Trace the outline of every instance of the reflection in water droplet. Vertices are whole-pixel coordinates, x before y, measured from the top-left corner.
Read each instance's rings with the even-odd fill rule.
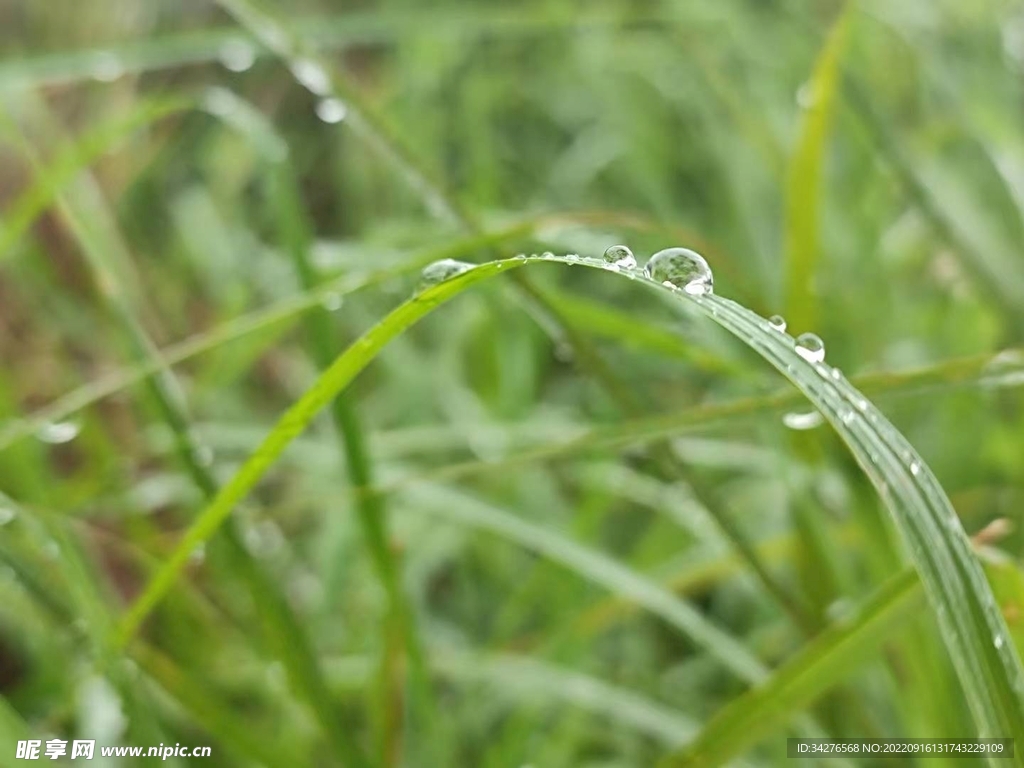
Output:
[[[336,98],[325,98],[318,102],[315,109],[317,116],[324,122],[330,124],[335,124],[341,122],[345,117],[347,113],[347,108],[344,102]]]
[[[910,463],[909,467],[910,471],[913,476],[917,476],[921,469],[921,463],[915,460]]]
[[[808,412],[792,412],[784,414],[782,418],[783,424],[787,427],[794,430],[801,431],[813,429],[819,426],[823,423],[823,418],[818,411],[810,411]]]
[[[768,322],[772,329],[782,332],[786,331],[787,325],[786,320],[781,315],[775,314],[768,318]]]
[[[645,274],[652,280],[673,287],[680,288],[690,295],[699,296],[713,292],[713,274],[705,259],[700,254],[685,248],[669,248],[658,252],[651,257],[644,269]]]
[[[41,425],[36,431],[36,435],[39,440],[51,444],[61,444],[69,442],[75,438],[79,433],[80,427],[73,422],[67,421],[65,422],[48,422]]]
[[[818,363],[823,361],[825,356],[825,347],[823,341],[816,335],[812,333],[804,333],[796,338],[796,351],[799,356],[811,363]]]
[[[101,51],[96,54],[91,62],[90,69],[92,76],[97,80],[101,82],[112,82],[120,78],[124,73],[124,67],[122,62],[114,53],[107,51]]]
[[[326,310],[332,312],[339,310],[343,304],[343,298],[341,294],[336,292],[331,292],[324,295],[320,302],[322,307]]]
[[[224,67],[233,72],[243,72],[252,67],[256,58],[256,50],[253,45],[243,39],[233,38],[224,42],[218,53],[219,58]]]
[[[431,287],[460,275],[474,268],[474,264],[452,259],[443,259],[429,264],[422,270],[416,292],[421,292]]]
[[[630,269],[636,267],[637,263],[633,253],[626,245],[614,245],[605,250],[603,257],[604,261],[621,269]]]
[[[291,63],[290,68],[297,81],[315,95],[324,96],[329,93],[331,85],[330,76],[324,67],[316,61],[311,59],[296,59]]]

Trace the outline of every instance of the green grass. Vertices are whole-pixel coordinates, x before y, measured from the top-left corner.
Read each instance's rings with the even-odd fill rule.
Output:
[[[663,4],[642,9],[618,2],[581,10],[541,0],[501,9],[458,3],[416,11],[384,1],[354,9],[230,0],[195,10],[159,3],[144,12],[31,4],[10,11],[0,59],[0,361],[0,765],[11,764],[16,740],[95,737],[102,744],[211,744],[214,765],[759,765],[783,763],[788,736],[887,737],[1024,736],[1020,651],[1024,631],[1022,389],[1024,147],[1019,110],[1021,15],[1010,3]],[[675,244],[703,252],[715,272],[715,294],[693,296],[605,266],[602,251],[627,242],[640,259]],[[416,293],[420,269],[446,257],[477,265],[459,276]],[[825,364],[801,358],[792,339],[811,330],[826,340]],[[815,408],[828,423],[805,431],[786,428],[781,417]],[[317,119],[320,99],[344,102],[342,122]],[[761,319],[782,311],[788,334]]]

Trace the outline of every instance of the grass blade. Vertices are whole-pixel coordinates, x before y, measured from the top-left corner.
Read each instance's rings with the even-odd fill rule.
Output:
[[[840,61],[849,35],[853,2],[847,2],[826,39],[807,84],[809,103],[805,109],[796,148],[789,167],[786,200],[786,315],[792,327],[801,329],[814,328],[817,323],[815,281],[820,246],[818,235],[823,167],[837,93],[841,83]]]

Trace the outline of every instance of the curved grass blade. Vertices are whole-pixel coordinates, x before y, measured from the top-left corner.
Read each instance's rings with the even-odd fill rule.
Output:
[[[812,328],[817,326],[817,303],[814,283],[816,275],[819,251],[819,211],[822,171],[837,93],[841,80],[840,60],[848,38],[853,3],[848,1],[826,38],[807,85],[809,102],[805,110],[797,145],[789,167],[786,197],[786,315],[792,327],[802,329]]]
[[[420,293],[401,305],[341,354],[294,405],[288,409],[261,444],[196,519],[177,546],[140,596],[123,617],[115,641],[120,646],[126,645],[143,620],[173,585],[193,550],[211,537],[230,514],[233,507],[247,495],[293,439],[305,429],[318,412],[336,397],[372,360],[387,343],[434,309],[480,281],[521,265],[526,262],[514,259],[484,264]]]
[[[773,673],[766,683],[741,695],[716,714],[687,748],[662,762],[662,766],[715,766],[727,763],[785,722],[825,691],[851,674],[861,662],[883,642],[902,621],[915,614],[922,597],[918,575],[913,569],[909,569],[887,580],[857,611],[852,621],[830,626]]]
[[[774,329],[763,319],[732,301],[710,294],[696,295],[648,280],[639,269],[614,273],[632,280],[639,280],[695,307],[746,343],[780,371],[824,414],[847,445],[883,498],[909,548],[938,621],[981,735],[1024,738],[1024,718],[1020,715],[1024,675],[1004,622],[962,526],[937,480],[903,436],[835,368],[803,358],[791,337]],[[122,621],[117,642],[126,643],[148,613],[172,586],[192,550],[215,532],[237,502],[243,498],[287,446],[308,424],[314,415],[357,375],[386,343],[437,306],[479,281],[528,262],[553,261],[604,269],[609,265],[599,260],[546,256],[490,262],[431,288],[403,304],[348,349],[284,415],[272,431],[186,533],[182,541]]]

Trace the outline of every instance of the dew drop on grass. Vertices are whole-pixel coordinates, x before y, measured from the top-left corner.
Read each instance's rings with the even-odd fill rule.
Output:
[[[323,309],[332,312],[339,310],[343,303],[343,299],[340,293],[335,292],[331,292],[324,295],[320,302]]]
[[[324,122],[330,124],[335,124],[341,122],[345,117],[347,113],[347,106],[340,100],[334,97],[321,99],[316,105],[315,110],[318,117]]]
[[[474,264],[453,259],[443,259],[429,264],[422,270],[416,292],[419,293],[427,289],[464,273],[474,268]]]
[[[806,412],[790,412],[783,415],[782,420],[783,424],[787,427],[794,430],[801,431],[813,429],[819,426],[823,423],[823,418],[819,412],[813,410]]]
[[[323,66],[314,60],[301,58],[293,61],[289,68],[298,82],[315,95],[324,96],[329,93],[331,84],[329,74]]]
[[[797,337],[795,350],[798,355],[810,363],[819,363],[823,361],[825,356],[825,346],[823,341],[816,334],[810,333],[804,333]]]
[[[603,260],[608,264],[614,265],[620,269],[628,269],[635,268],[637,263],[633,253],[626,245],[614,245],[605,250],[603,256]]]
[[[649,260],[643,270],[649,279],[667,286],[678,288],[691,295],[698,296],[713,293],[713,274],[707,262],[700,254],[685,248],[669,248],[655,253]]]
[[[50,444],[62,444],[67,443],[74,439],[80,432],[80,427],[76,423],[68,421],[62,422],[47,422],[41,425],[36,431],[37,438],[43,442]]]
[[[771,328],[780,332],[785,332],[787,325],[785,318],[780,315],[776,314],[769,317],[767,321]]]
[[[218,51],[218,57],[223,66],[233,72],[243,72],[252,67],[256,58],[256,51],[253,45],[242,39],[235,38],[225,41]]]
[[[921,468],[921,463],[915,460],[910,463],[909,467],[910,471],[913,476],[917,476],[920,472]]]
[[[994,639],[994,645],[996,649],[1001,649],[1003,645],[1004,641],[1002,635],[997,635]]]

